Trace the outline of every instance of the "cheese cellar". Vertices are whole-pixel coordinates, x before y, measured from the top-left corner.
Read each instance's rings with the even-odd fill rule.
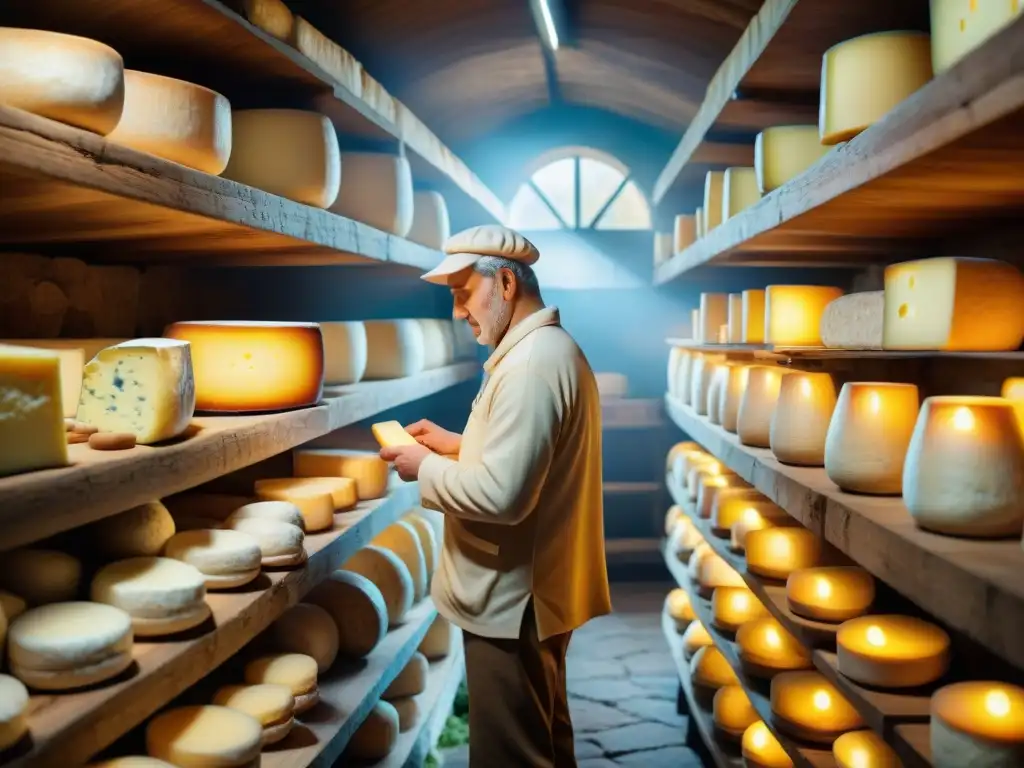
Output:
[[[1024,201],[1024,5],[1015,0],[440,0],[14,0],[0,13],[0,768],[332,768],[563,768],[1024,768],[1024,261],[1018,245]]]

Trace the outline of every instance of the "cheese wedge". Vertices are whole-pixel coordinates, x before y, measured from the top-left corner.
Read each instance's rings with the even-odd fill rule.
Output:
[[[67,440],[63,417],[61,371],[61,359],[57,352],[32,348],[0,345],[0,476],[46,468],[63,466],[68,463]]]
[[[407,432],[398,421],[377,422],[371,426],[371,430],[374,437],[383,448],[393,447],[405,445],[416,445],[418,444],[414,437]]]

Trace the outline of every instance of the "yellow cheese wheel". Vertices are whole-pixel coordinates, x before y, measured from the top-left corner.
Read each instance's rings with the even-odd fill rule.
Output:
[[[369,654],[385,637],[388,627],[388,615],[387,606],[379,588],[367,578],[357,573],[345,571],[336,571],[325,580],[316,586],[305,598],[307,602],[322,608],[331,616],[337,629],[339,654],[347,657],[362,658]]]
[[[389,550],[399,557],[408,570],[411,577],[414,591],[413,602],[418,603],[427,595],[429,582],[427,572],[426,560],[420,542],[420,538],[412,524],[402,520],[398,520],[375,537],[370,543]]]
[[[758,134],[755,141],[755,166],[758,188],[762,194],[767,194],[805,171],[829,151],[830,147],[821,143],[818,125],[790,125],[770,127]]]
[[[416,652],[398,675],[383,693],[382,698],[390,700],[414,696],[423,693],[426,688],[429,665],[427,659],[422,653]]]
[[[451,626],[448,620],[439,614],[433,621],[425,636],[420,643],[418,650],[430,661],[436,661],[446,657],[450,653],[451,643]]]
[[[351,761],[375,762],[384,759],[394,747],[400,731],[399,715],[394,706],[386,701],[378,701],[351,738],[346,748],[342,763],[347,764]]]
[[[434,527],[428,520],[418,514],[411,513],[401,518],[412,526],[419,538],[426,565],[428,582],[432,577],[436,568],[438,559],[438,542]]]
[[[932,64],[936,74],[943,72],[1006,26],[1018,16],[1024,8],[1020,0],[931,0],[930,7]]]
[[[341,570],[357,573],[371,580],[380,590],[388,609],[389,625],[394,626],[401,624],[413,604],[415,592],[413,580],[407,567],[397,555],[385,548],[371,544],[359,550],[343,564]]]
[[[249,766],[259,759],[263,733],[262,726],[254,717],[231,708],[219,706],[191,706],[171,709],[156,716],[146,727],[146,747],[150,755],[184,768],[228,768]]]

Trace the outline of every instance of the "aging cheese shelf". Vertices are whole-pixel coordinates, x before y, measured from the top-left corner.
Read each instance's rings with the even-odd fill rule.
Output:
[[[711,231],[697,242],[656,269],[655,284],[664,284],[701,265],[758,265],[784,251],[787,263],[807,263],[835,257],[844,266],[855,253],[860,263],[883,263],[929,253],[929,243],[1001,220],[1018,219],[1024,197],[1017,182],[1024,167],[1024,154],[1018,138],[1024,125],[1024,90],[1019,87],[1016,61],[1024,54],[1024,19],[1019,18],[893,109],[887,116],[850,141],[833,149],[814,166]]]
[[[315,107],[332,119],[340,133],[365,140],[407,143],[415,180],[442,191],[450,203],[467,202],[471,219],[504,220],[504,205],[460,160],[431,135],[422,142],[422,127],[415,135],[377,112],[362,98],[306,56],[252,24],[221,0],[149,0],[145,4],[129,0],[40,0],[36,2],[11,4],[0,12],[0,20],[6,25],[47,29],[97,39],[115,48],[125,59],[127,66],[191,80],[224,93],[239,107]]]
[[[820,347],[793,347],[765,344],[706,344],[690,339],[669,337],[665,340],[667,345],[694,351],[725,354],[733,356],[777,361],[796,360],[835,360],[858,359],[896,360],[909,359],[956,359],[991,360],[1024,363],[1024,351],[986,352],[905,351],[881,350],[849,350]]]
[[[159,446],[137,446],[128,452],[97,452],[82,444],[68,446],[71,466],[0,478],[0,550],[24,544],[124,511],[135,505],[180,492],[272,456],[387,409],[431,395],[477,375],[478,367],[473,363],[460,363],[407,378],[328,388],[323,403],[315,407],[269,415],[226,417],[195,417],[189,434],[179,441]]]
[[[418,502],[418,485],[396,483],[386,499],[362,503],[355,511],[336,514],[334,530],[307,535],[304,543],[309,558],[305,567],[290,571],[264,571],[249,591],[208,593],[207,601],[212,611],[212,621],[199,627],[185,639],[135,643],[134,664],[127,676],[114,684],[66,695],[32,695],[28,712],[30,739],[28,748],[4,764],[4,768],[60,768],[82,764],[230,658],[337,567]]]

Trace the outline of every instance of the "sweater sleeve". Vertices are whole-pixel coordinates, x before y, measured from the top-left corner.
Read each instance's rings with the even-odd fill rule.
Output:
[[[479,463],[467,464],[436,455],[428,456],[421,464],[418,476],[422,505],[463,519],[501,524],[514,525],[526,518],[535,508],[551,463],[562,420],[564,407],[554,384],[529,362],[503,375],[495,390],[488,419],[486,436]]]

